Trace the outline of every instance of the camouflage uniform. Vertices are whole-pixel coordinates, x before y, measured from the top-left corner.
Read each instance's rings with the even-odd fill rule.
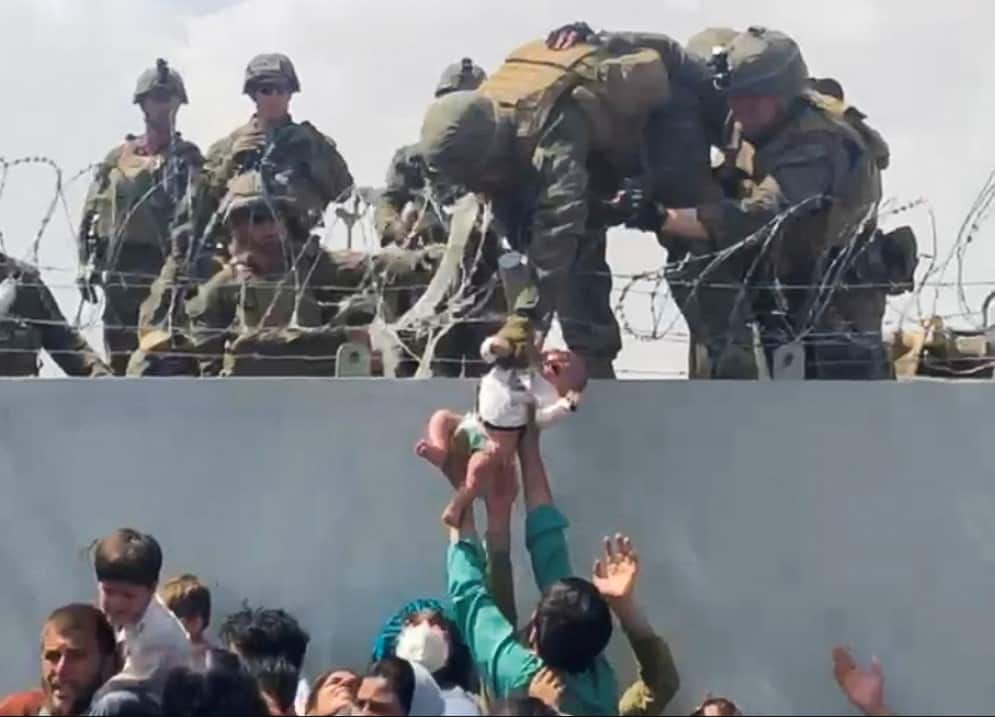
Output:
[[[295,260],[294,269],[263,277],[242,277],[234,262],[215,258],[215,271],[209,279],[185,290],[173,316],[173,333],[151,328],[143,338],[142,349],[134,355],[129,372],[135,375],[158,375],[182,373],[201,375],[334,376],[336,352],[346,341],[365,341],[366,328],[376,315],[375,290],[360,296],[361,289],[374,289],[377,281],[389,286],[428,279],[441,257],[441,251],[402,252],[388,251],[372,256],[357,252],[324,250],[314,236],[301,241],[288,234],[283,240],[287,267]],[[293,198],[260,190],[264,181],[258,173],[247,173],[234,180],[220,210],[224,227],[235,210],[275,210],[282,223],[296,214]]]
[[[605,258],[605,225],[590,214],[591,204],[612,198],[624,175],[612,161],[614,147],[607,145],[602,156],[598,127],[589,121],[591,107],[576,94],[581,89],[563,81],[574,69],[547,81],[543,72],[588,63],[588,58],[608,55],[588,46],[558,54],[537,42],[519,49],[514,57],[476,93],[455,93],[437,101],[429,110],[423,123],[421,149],[427,161],[453,181],[484,191],[492,200],[497,229],[516,250],[527,254],[536,283],[521,296],[516,310],[535,314],[546,327],[554,311],[558,314],[567,344],[587,362],[592,378],[614,378],[612,362],[621,348],[620,330],[611,310],[611,274]],[[513,79],[519,66],[537,72],[522,79],[526,84],[538,76],[538,84],[517,97]],[[621,144],[633,141],[632,133],[606,133]],[[530,102],[529,93],[539,97],[539,102]],[[665,94],[665,78],[658,89]]]
[[[465,189],[447,182],[444,177],[430,173],[417,145],[409,145],[398,150],[393,157],[386,178],[386,187],[377,200],[374,213],[374,225],[383,246],[409,246],[409,239],[426,245],[446,243],[448,238],[446,224],[437,209],[450,205],[466,193]],[[501,316],[507,311],[501,292],[494,292],[491,300],[477,310],[463,316],[436,345],[433,375],[451,377],[480,377],[489,368],[479,359],[480,344],[496,330],[501,321],[486,320],[488,315]],[[435,91],[436,99],[452,92],[474,90],[486,79],[486,73],[467,58],[444,69]],[[465,262],[464,270],[475,274],[469,279],[474,286],[482,286],[497,270],[497,253],[496,238],[490,233],[479,265],[473,267],[470,259]],[[396,294],[389,298],[396,303],[392,312],[399,316],[418,299],[416,294],[402,296]],[[466,257],[475,257],[481,240],[480,236],[473,236],[467,248]],[[418,368],[414,362],[404,360],[398,370],[399,375],[410,375]],[[406,208],[418,218],[407,223],[402,219]],[[412,336],[405,336],[407,344],[420,348]],[[433,201],[428,200],[429,190]]]
[[[203,162],[199,149],[176,132],[171,143],[159,152],[150,148],[145,136],[128,135],[123,145],[112,150],[97,168],[85,202],[79,240],[79,262],[84,275],[101,274],[105,300],[103,319],[105,347],[115,373],[123,376],[130,353],[137,347],[139,310],[152,282],[159,273],[169,252],[171,232],[177,212]],[[146,71],[139,79],[134,98],[137,104],[151,91],[161,89],[172,93],[186,104],[187,98],[181,77],[162,63],[160,67]]]
[[[21,377],[36,376],[39,371],[39,351],[46,350],[67,375],[78,377],[98,377],[111,375],[111,371],[77,330],[69,326],[55,299],[35,268],[12,259],[0,253],[0,377]]]
[[[770,361],[777,346],[804,340],[808,378],[881,379],[891,375],[881,336],[886,290],[877,288],[847,288],[855,261],[875,236],[876,209],[882,195],[880,171],[887,163],[887,147],[876,133],[862,132],[854,122],[826,105],[823,97],[807,92],[808,71],[797,45],[783,34],[753,27],[733,40],[729,50],[727,84],[729,92],[783,97],[787,115],[761,136],[749,138],[755,147],[753,174],[754,189],[746,199],[706,203],[698,208],[698,218],[718,247],[727,247],[762,229],[780,214],[792,208],[793,214],[771,239],[754,285],[775,283],[797,287],[827,286],[827,291],[799,287],[778,292],[755,288],[750,292]],[[763,243],[769,233],[759,236]]]

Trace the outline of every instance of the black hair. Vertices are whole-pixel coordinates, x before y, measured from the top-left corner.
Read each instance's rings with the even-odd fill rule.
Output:
[[[158,581],[163,559],[161,548],[155,538],[130,528],[122,528],[96,543],[94,554],[94,566],[98,582],[117,581],[146,587],[150,589],[154,588]]]
[[[590,668],[596,657],[604,651],[611,637],[613,627],[611,613],[607,603],[592,583],[579,578],[567,578],[556,582],[547,589],[530,624],[535,630],[536,650],[540,658],[552,669],[565,671],[570,674],[578,674]]]
[[[302,667],[310,637],[293,616],[281,609],[252,609],[245,605],[242,610],[229,616],[219,628],[219,636],[223,644],[237,653],[245,660],[267,657],[284,658],[300,671]]]
[[[408,661],[395,657],[387,657],[372,664],[367,673],[366,677],[377,677],[386,680],[401,706],[404,714],[410,714],[415,688],[415,676],[413,668]]]
[[[284,657],[275,657],[267,656],[247,659],[243,661],[249,674],[254,677],[261,692],[267,695],[284,711],[290,710],[294,703],[300,677],[300,669]]]
[[[269,711],[255,680],[236,663],[235,670],[229,665],[219,665],[201,673],[185,668],[178,668],[172,671],[167,678],[162,696],[162,714],[179,717],[212,717],[218,715],[241,715],[247,717],[268,717]]]

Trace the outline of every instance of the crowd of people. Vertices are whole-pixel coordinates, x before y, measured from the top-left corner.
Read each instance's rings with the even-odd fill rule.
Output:
[[[880,330],[887,296],[910,289],[917,257],[914,237],[907,228],[886,233],[877,227],[882,173],[890,161],[887,145],[834,79],[812,77],[797,44],[781,31],[708,29],[684,45],[662,34],[595,31],[577,22],[517,49],[490,75],[467,58],[446,69],[425,114],[419,141],[394,155],[383,193],[359,191],[336,143],[310,123],[291,118],[291,98],[303,88],[291,59],[279,54],[258,55],[247,65],[243,90],[255,106],[252,118],[206,152],[177,132],[178,110],[189,100],[182,77],[164,59],[140,75],[133,97],[145,120],[144,133],[129,136],[98,164],[79,228],[79,285],[84,301],[103,304],[104,358],[66,320],[35,268],[0,255],[0,375],[34,376],[42,348],[71,376],[337,375],[349,355],[353,374],[407,376],[425,361],[435,376],[480,376],[487,371],[478,347],[511,312],[532,318],[540,346],[556,316],[568,348],[584,359],[592,378],[613,378],[622,340],[611,302],[612,272],[606,258],[607,229],[620,225],[653,233],[667,253],[666,280],[691,332],[687,373],[693,378],[751,378],[795,372],[806,378],[886,379],[894,373]],[[330,205],[339,203],[338,216],[356,221],[344,201],[352,195],[370,201],[382,247],[378,252],[329,251],[318,238]],[[470,194],[483,206],[466,242],[451,240],[453,205]],[[513,292],[498,279],[508,255],[522,256],[530,278]],[[444,266],[450,273],[442,294],[425,299],[426,288]],[[422,300],[432,304],[413,321],[400,321]]]
[[[479,532],[472,508],[463,510],[449,528],[444,598],[415,598],[387,619],[368,654],[355,655],[351,664],[331,666],[309,683],[303,672],[310,635],[294,616],[277,607],[244,607],[221,621],[213,638],[211,592],[202,580],[188,574],[160,583],[163,553],[156,538],[132,529],[120,529],[93,544],[96,604],[71,603],[53,610],[41,629],[39,687],[0,699],[0,714],[7,715],[383,715],[659,715],[679,691],[679,658],[654,628],[637,595],[641,560],[631,540],[622,534],[608,538],[589,576],[574,571],[565,534],[569,523],[556,504],[541,452],[541,434],[532,416],[515,448],[516,476],[510,481],[494,481],[485,499],[486,526]],[[833,652],[833,670],[842,690],[854,705],[870,716],[886,714],[881,666],[859,667],[844,648]],[[521,495],[526,509],[525,539],[540,600],[524,610],[516,603],[510,554],[513,506]],[[636,681],[623,689],[605,652],[612,635],[620,627],[639,669]],[[734,700],[708,695],[693,715],[741,714]],[[454,490],[461,488],[461,476],[449,474]]]

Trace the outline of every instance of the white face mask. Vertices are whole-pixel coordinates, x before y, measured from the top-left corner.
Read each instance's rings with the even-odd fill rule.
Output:
[[[420,664],[433,674],[445,666],[449,658],[449,646],[446,638],[442,631],[426,622],[417,625],[404,627],[398,638],[395,653],[397,657]]]

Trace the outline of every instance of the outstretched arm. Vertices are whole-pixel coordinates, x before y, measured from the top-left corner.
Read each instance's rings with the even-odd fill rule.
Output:
[[[839,686],[850,702],[864,714],[873,717],[886,717],[894,714],[884,701],[884,675],[880,664],[875,657],[872,661],[869,668],[865,670],[857,664],[848,650],[838,646],[833,651],[834,675]]]

